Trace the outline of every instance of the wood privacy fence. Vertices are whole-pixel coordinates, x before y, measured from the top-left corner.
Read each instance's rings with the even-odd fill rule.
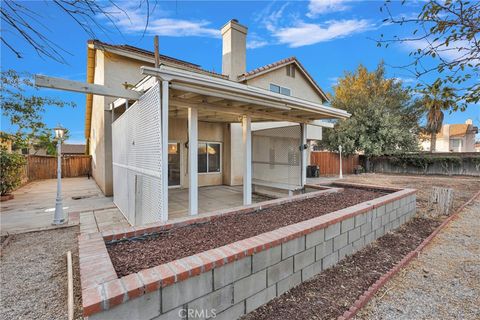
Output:
[[[320,169],[320,175],[339,175],[339,155],[338,153],[322,151],[311,151],[310,161],[311,165],[318,165]],[[353,155],[346,157],[342,157],[342,164],[343,174],[350,174],[354,172],[355,167],[359,165],[359,155]]]
[[[26,158],[26,163],[24,167],[24,176],[23,180],[26,182],[42,179],[52,179],[57,177],[57,156],[48,156],[28,155]],[[62,177],[73,177],[86,176],[90,173],[91,163],[91,156],[79,155],[73,156],[62,156]]]

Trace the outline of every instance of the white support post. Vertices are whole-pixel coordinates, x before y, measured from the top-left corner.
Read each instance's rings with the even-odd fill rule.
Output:
[[[198,215],[198,110],[195,108],[188,108],[188,166],[189,188],[189,215]]]
[[[342,147],[340,144],[339,149],[339,178],[342,179],[343,179],[343,175],[342,160]]]
[[[242,119],[243,135],[244,163],[243,186],[243,205],[250,205],[252,202],[252,154],[251,131],[251,117],[248,115],[244,115]]]
[[[301,173],[301,185],[302,189],[306,184],[307,180],[306,168],[307,170],[307,151],[306,147],[307,143],[307,125],[302,123],[301,125],[300,123],[301,135],[301,166],[302,164]]]
[[[169,121],[168,117],[169,99],[169,82],[162,79],[161,84],[161,124],[162,156],[161,154],[162,160],[162,189],[163,197],[162,202],[163,206],[163,210],[161,218],[162,221],[167,221],[168,219],[168,157],[168,143],[169,139],[168,135],[169,129],[168,130]]]

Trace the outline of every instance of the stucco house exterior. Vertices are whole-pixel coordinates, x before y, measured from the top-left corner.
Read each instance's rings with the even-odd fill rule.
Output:
[[[323,105],[329,99],[304,67],[294,56],[250,71],[246,70],[246,46],[247,28],[234,19],[222,27],[222,74],[208,71],[195,64],[159,54],[159,67],[154,67],[154,53],[127,45],[114,45],[95,40],[88,41],[87,82],[111,87],[120,86],[140,92],[142,96],[137,102],[94,95],[87,95],[85,132],[88,153],[92,155],[92,174],[99,186],[106,195],[113,195],[121,211],[136,211],[138,200],[124,200],[139,188],[139,183],[147,184],[148,176],[156,179],[168,171],[168,179],[163,175],[162,186],[149,184],[148,189],[189,188],[191,207],[191,214],[195,214],[196,188],[201,186],[244,185],[244,204],[250,204],[252,179],[266,181],[270,179],[278,185],[304,184],[307,159],[307,144],[309,140],[321,139],[322,126],[332,126],[323,119],[343,119],[349,116],[348,112]],[[160,130],[160,136],[155,136],[155,146],[162,145],[162,151],[155,160],[163,164],[159,172],[145,169],[150,163],[138,165],[139,157],[135,168],[126,162],[129,154],[140,153],[146,158],[157,156],[154,150],[150,153],[139,146],[153,150],[146,142],[137,142]],[[160,101],[161,107],[160,122],[148,118],[143,112]],[[127,180],[137,186],[123,190]],[[163,194],[163,202],[168,201],[168,192],[158,191]],[[151,117],[160,109],[152,108]],[[151,199],[143,199],[142,203],[152,202]],[[135,178],[129,178],[133,171]]]
[[[437,134],[436,141],[436,148],[435,152],[475,152],[475,145],[476,135],[478,132],[478,127],[474,126],[472,120],[468,119],[464,124],[447,124],[443,125],[441,131]],[[430,136],[426,136],[421,139],[421,147],[423,151],[430,151]]]

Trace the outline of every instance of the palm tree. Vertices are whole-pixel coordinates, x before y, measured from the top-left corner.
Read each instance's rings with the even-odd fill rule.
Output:
[[[438,82],[433,84],[420,91],[423,93],[423,104],[426,110],[427,123],[425,127],[426,131],[430,134],[430,152],[434,152],[436,149],[436,137],[442,128],[444,116],[444,111],[449,110],[456,105],[456,97],[453,89],[449,87],[442,87]]]

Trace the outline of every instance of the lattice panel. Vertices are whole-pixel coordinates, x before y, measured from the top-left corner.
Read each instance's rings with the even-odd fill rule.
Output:
[[[253,179],[260,180],[271,183],[287,184],[293,186],[301,186],[301,153],[300,149],[301,141],[301,130],[299,125],[276,128],[259,130],[252,132],[252,161]]]
[[[161,169],[162,165],[161,152],[161,101],[159,84],[157,83],[112,124],[112,137],[114,196],[114,201],[131,224],[138,225],[161,220],[163,205],[162,200]]]

